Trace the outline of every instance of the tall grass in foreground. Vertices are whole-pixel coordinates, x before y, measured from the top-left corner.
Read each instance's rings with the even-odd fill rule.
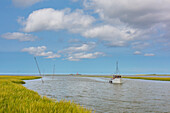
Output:
[[[28,89],[21,85],[23,83],[25,83],[21,80],[31,79],[35,79],[40,77],[22,76],[0,76],[0,113],[91,113],[91,111],[83,107],[72,102],[67,101],[63,100],[58,102],[55,101],[57,100],[50,99],[46,97],[41,97],[38,93]]]

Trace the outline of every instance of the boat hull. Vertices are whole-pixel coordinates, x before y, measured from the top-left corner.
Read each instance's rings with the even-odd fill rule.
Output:
[[[119,84],[122,83],[122,79],[120,78],[114,78],[116,79],[112,79],[108,82],[111,83]]]

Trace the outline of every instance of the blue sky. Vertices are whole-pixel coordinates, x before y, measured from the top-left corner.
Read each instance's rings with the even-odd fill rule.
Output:
[[[139,0],[138,1],[130,0],[119,1],[115,0],[42,0],[28,0],[23,2],[23,0],[7,0],[3,1],[1,0],[0,3],[0,50],[0,74],[17,73],[38,73],[33,57],[36,56],[40,66],[41,71],[45,73],[52,73],[54,63],[56,68],[56,73],[76,73],[78,72],[84,74],[111,74],[115,72],[115,65],[116,61],[119,61],[119,66],[121,74],[159,73],[166,74],[170,73],[170,32],[169,34],[170,26],[170,18],[169,14],[170,10],[169,6],[170,2],[169,0],[149,0],[145,1]]]

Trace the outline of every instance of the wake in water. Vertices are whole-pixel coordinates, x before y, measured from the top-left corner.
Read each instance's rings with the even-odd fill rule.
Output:
[[[108,78],[104,78],[92,77],[86,77],[86,78],[97,81],[102,82],[108,82],[110,80]]]

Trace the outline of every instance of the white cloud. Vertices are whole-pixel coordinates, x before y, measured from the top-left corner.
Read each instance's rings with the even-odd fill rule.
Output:
[[[12,0],[13,4],[18,7],[27,7],[42,1],[43,0]]]
[[[85,43],[78,46],[72,46],[58,52],[64,54],[65,57],[67,58],[64,58],[70,61],[80,61],[82,59],[91,59],[95,58],[106,55],[102,52],[92,52],[96,46],[96,43],[94,42],[88,42],[90,43]]]
[[[144,56],[155,56],[155,54],[151,53],[148,53],[144,54]]]
[[[82,29],[86,28],[92,24],[95,20],[94,17],[84,14],[85,13],[81,10],[76,10],[72,12],[71,12],[69,8],[61,10],[57,10],[50,8],[47,8],[43,9],[37,10],[31,13],[26,20],[19,18],[19,22],[24,26],[23,31],[28,32],[32,32],[46,30],[54,30],[56,31],[65,29],[71,32],[78,32]]]
[[[73,2],[78,2],[80,0],[70,0]]]
[[[136,51],[135,50],[134,55],[140,55],[142,53],[140,51]]]
[[[135,31],[133,29],[123,28],[117,28],[113,26],[109,25],[101,25],[103,26],[98,26],[90,29],[82,33],[83,36],[89,38],[99,38],[101,40],[106,41],[108,42],[110,46],[124,46],[126,45],[128,41],[133,40],[135,35]]]
[[[134,42],[131,44],[133,49],[140,49],[141,50],[148,47],[149,46],[151,45],[147,42]]]
[[[22,49],[22,52],[28,52],[28,53],[33,55],[36,56],[45,56],[45,58],[58,58],[61,56],[59,54],[51,52],[52,51],[45,52],[47,48],[45,47],[47,46],[39,46],[37,47],[31,47]]]
[[[83,45],[69,47],[59,52],[62,53],[69,53],[78,52],[82,52],[89,51],[95,48],[96,44],[95,42],[88,42],[90,43],[86,43],[82,44]]]
[[[133,37],[133,42],[138,40],[139,41],[143,42],[147,45],[143,45],[143,47],[148,47],[147,42],[151,42],[154,40],[157,45],[162,46],[163,46],[163,44],[161,45],[159,44],[160,40],[168,40],[170,36],[169,30],[170,28],[170,16],[169,14],[170,10],[169,3],[170,5],[170,0],[84,0],[84,5],[87,9],[91,9],[97,14],[99,14],[100,20],[104,23],[113,26],[118,29],[123,27],[124,26],[128,27],[130,29],[135,29],[134,31],[138,33]],[[127,41],[126,40],[122,41],[120,37],[121,40],[113,41],[110,42],[118,42],[118,45],[120,45],[124,46]],[[142,45],[140,46],[140,45],[133,48],[143,48],[142,47]],[[101,38],[109,41],[111,38],[107,39],[103,38]],[[119,30],[122,32],[122,29]],[[107,32],[106,35],[107,37]],[[167,43],[169,42],[164,42]]]
[[[85,6],[94,9],[95,12],[99,14],[102,19],[107,21],[115,23],[115,21],[119,21],[123,23],[127,24],[133,27],[144,28],[152,26],[155,24],[161,23],[165,24],[169,23],[170,17],[169,13],[170,11],[170,6],[169,8],[170,1],[168,0],[145,0],[147,1],[139,0],[116,0],[85,0]]]
[[[59,53],[60,53],[64,55],[65,59],[69,60],[70,61],[80,61],[82,59],[92,59],[102,56],[106,55],[102,52],[92,52],[88,53],[88,51],[89,51],[94,47],[86,47],[88,46],[86,44],[82,44],[82,46],[76,47],[70,47],[58,52],[58,53],[54,53],[50,51],[46,51],[47,49],[47,47],[45,46],[31,47],[22,49],[21,51],[24,52],[28,52],[28,53],[33,55],[36,56],[44,56],[46,58],[58,58],[62,56],[58,54]],[[91,44],[88,45],[89,46]]]
[[[102,56],[106,55],[105,54],[101,52],[97,52],[91,53],[80,52],[80,53],[69,54],[69,56],[65,59],[68,59],[70,61],[80,61],[80,59],[92,59]]]
[[[1,36],[1,37],[9,40],[13,40],[26,41],[34,41],[39,37],[34,36],[30,34],[17,32],[12,32],[14,33],[6,33],[2,35]]]

